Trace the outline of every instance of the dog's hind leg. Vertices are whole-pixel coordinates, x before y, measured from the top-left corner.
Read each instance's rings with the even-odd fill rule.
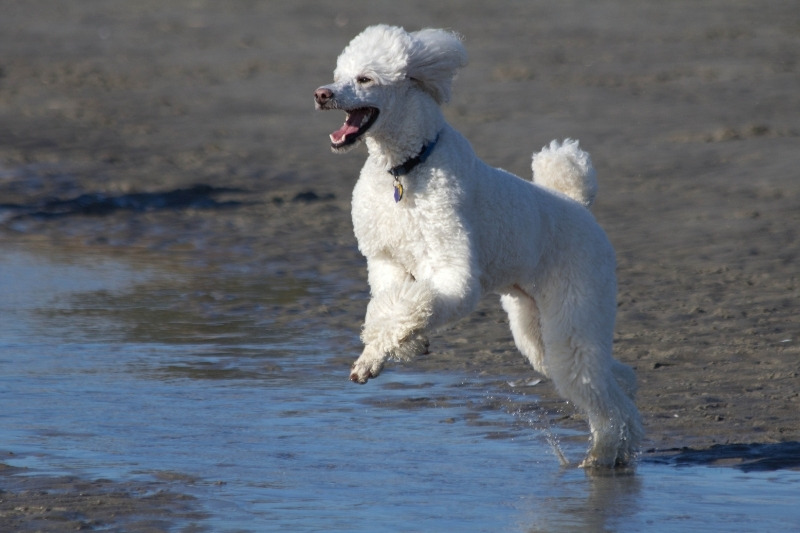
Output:
[[[530,362],[535,370],[546,377],[547,374],[543,359],[544,355],[544,348],[542,340],[539,309],[534,299],[516,284],[509,292],[502,294],[500,298],[502,306],[508,315],[510,327],[516,346],[520,351]]]
[[[612,358],[614,300],[595,293],[595,298],[578,298],[569,289],[557,298],[545,299],[541,316],[544,351],[544,365],[558,392],[587,415],[592,437],[591,450],[581,466],[611,467],[628,463],[633,459],[643,433],[640,416],[633,400],[636,386],[633,370]]]

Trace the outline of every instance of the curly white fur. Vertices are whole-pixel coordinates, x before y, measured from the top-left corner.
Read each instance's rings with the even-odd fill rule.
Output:
[[[576,200],[588,208],[594,201],[598,189],[596,176],[589,154],[580,149],[578,141],[567,139],[561,145],[554,139],[550,145],[543,148],[540,152],[533,155],[532,160],[533,182],[542,186],[562,193]]]
[[[396,26],[370,26],[350,42],[338,59],[333,82],[315,91],[317,109],[343,109],[348,116],[342,127],[331,135],[333,150],[345,151],[365,140],[369,154],[353,193],[352,216],[359,249],[366,256],[371,294],[362,333],[365,349],[353,366],[350,378],[360,384],[379,375],[388,357],[406,359],[427,349],[427,333],[468,314],[484,294],[497,292],[508,315],[516,345],[538,371],[550,377],[560,393],[588,415],[593,443],[584,466],[613,466],[631,461],[642,436],[640,417],[633,400],[637,384],[632,369],[614,360],[611,355],[616,304],[615,258],[613,248],[588,209],[597,192],[595,173],[588,154],[580,149],[577,141],[554,142],[533,157],[534,183],[490,167],[478,159],[469,143],[445,121],[439,105],[449,100],[452,78],[467,61],[459,35],[443,30],[428,29],[410,33]],[[436,143],[428,158],[404,175],[394,177],[388,170],[418,158],[424,147]],[[403,196],[398,202],[393,191],[402,185]]]

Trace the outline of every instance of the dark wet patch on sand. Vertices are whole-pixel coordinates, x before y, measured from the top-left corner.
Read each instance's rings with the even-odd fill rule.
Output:
[[[185,532],[207,531],[199,525],[206,515],[198,510],[194,497],[169,490],[169,479],[152,482],[118,482],[105,479],[86,480],[75,476],[48,476],[0,463],[0,479],[3,487],[0,491],[0,531],[34,531],[48,533],[67,531],[106,529],[111,528],[135,533],[169,531],[180,525]]]

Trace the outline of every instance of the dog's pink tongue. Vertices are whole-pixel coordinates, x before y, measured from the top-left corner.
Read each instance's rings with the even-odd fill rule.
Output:
[[[359,128],[348,123],[351,121],[346,121],[341,128],[330,134],[331,141],[338,144],[344,141],[347,135],[351,135],[357,133]]]
[[[356,110],[348,114],[347,118],[341,128],[330,134],[331,141],[338,144],[344,141],[348,135],[356,134],[359,130],[364,117],[368,110]]]

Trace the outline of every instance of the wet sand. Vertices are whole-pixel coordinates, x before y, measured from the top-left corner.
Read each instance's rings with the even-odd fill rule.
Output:
[[[704,451],[737,444],[792,444],[800,440],[798,280],[798,142],[800,138],[800,20],[793,4],[772,2],[602,2],[598,3],[352,2],[340,5],[310,2],[211,4],[192,2],[108,2],[96,4],[30,1],[6,3],[0,24],[0,240],[172,255],[216,268],[229,263],[249,265],[275,276],[307,275],[334,281],[342,293],[301,299],[282,308],[278,319],[358,332],[367,297],[364,264],[356,248],[349,219],[349,195],[365,155],[363,148],[341,157],[329,152],[327,134],[341,124],[341,115],[313,112],[311,93],[329,80],[339,50],[366,25],[379,22],[453,28],[464,35],[471,62],[458,77],[446,114],[486,162],[528,177],[531,153],[555,138],[576,137],[593,156],[601,187],[594,211],[618,251],[619,305],[615,355],[635,367],[640,381],[639,404],[645,419],[648,451],[690,447]],[[532,374],[514,347],[496,298],[488,297],[474,314],[432,340],[431,354],[412,363],[420,368],[481,374],[489,383]],[[559,424],[583,424],[545,382],[535,388]],[[36,497],[10,485],[4,469],[2,499],[34,510]],[[340,339],[343,376],[359,348],[354,336]],[[0,525],[35,530],[34,516],[26,523],[2,507]],[[118,489],[102,487],[109,498]],[[78,499],[72,504],[92,514]]]
[[[167,483],[122,483],[104,479],[86,480],[71,476],[26,476],[24,469],[10,467],[0,463],[0,530],[10,532],[31,531],[53,533],[66,531],[105,530],[112,524],[116,531],[143,533],[173,530],[178,524],[185,533],[204,530],[195,525],[205,516],[194,509],[193,497],[171,492],[163,487]]]

